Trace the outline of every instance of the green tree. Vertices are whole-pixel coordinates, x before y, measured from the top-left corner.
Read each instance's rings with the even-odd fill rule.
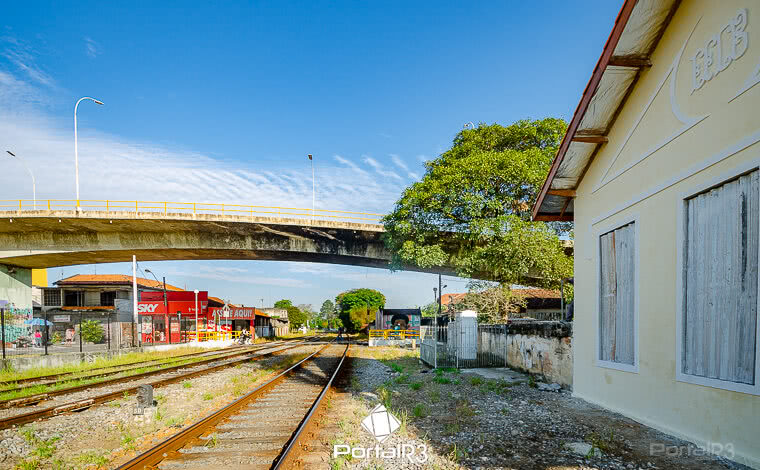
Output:
[[[433,317],[437,314],[438,310],[438,306],[439,307],[437,302],[432,302],[422,307],[421,308],[422,316],[425,317]]]
[[[335,305],[330,299],[326,299],[323,303],[320,309],[320,313],[322,318],[328,320],[334,316],[335,310]]]
[[[569,231],[569,224],[530,222],[530,211],[566,128],[565,122],[559,119],[548,118],[536,121],[523,120],[506,127],[497,124],[483,125],[457,133],[451,148],[434,160],[426,163],[426,172],[423,178],[406,189],[390,214],[384,218],[386,244],[393,254],[392,266],[414,265],[425,268],[450,265],[461,275],[506,283],[526,283],[556,285],[560,279],[572,274],[572,259],[565,255],[557,234]]]
[[[101,327],[99,322],[95,320],[84,320],[81,324],[81,333],[83,341],[87,342],[96,343],[100,343],[104,337],[104,333]]]
[[[360,330],[375,319],[375,314],[379,308],[384,307],[386,299],[384,295],[376,290],[364,288],[348,290],[340,294],[336,298],[336,303],[340,312],[339,317],[344,327],[350,332],[355,332]]]
[[[326,321],[326,327],[329,328],[330,326],[335,324],[335,320],[337,317],[337,308],[335,304],[330,299],[326,299],[323,303],[320,310],[320,315],[322,319]]]
[[[289,322],[291,331],[299,329],[302,325],[306,324],[307,319],[308,319],[307,315],[298,308],[291,305],[287,307],[288,317]]]
[[[525,299],[510,289],[507,284],[495,285],[492,283],[480,281],[474,281],[469,284],[467,293],[463,296],[457,299],[455,303],[451,306],[452,311],[475,310],[478,314],[478,323],[502,323],[506,322],[511,314],[518,312],[526,305]]]
[[[278,301],[274,303],[274,308],[286,309],[293,306],[292,301],[285,299],[283,299]]]
[[[316,312],[311,304],[300,304],[296,307],[307,315],[307,327],[315,327],[319,326],[320,320],[320,316],[319,312]]]

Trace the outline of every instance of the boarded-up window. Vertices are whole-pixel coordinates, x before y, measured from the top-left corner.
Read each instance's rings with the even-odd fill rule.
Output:
[[[758,284],[758,171],[754,171],[689,199],[686,202],[683,276],[684,280],[682,370],[685,374],[746,384],[754,384]]]
[[[635,331],[634,321],[635,307],[635,262],[635,224],[631,223],[600,236],[600,289],[599,360],[634,365]]]

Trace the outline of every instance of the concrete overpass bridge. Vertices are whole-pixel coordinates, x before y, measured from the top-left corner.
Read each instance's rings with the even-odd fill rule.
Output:
[[[382,240],[381,214],[282,207],[220,204],[97,200],[14,200],[0,202],[0,264],[22,268],[42,268],[82,264],[131,261],[133,254],[142,261],[213,259],[299,261],[387,268],[391,257]]]
[[[187,260],[266,260],[316,262],[382,268],[388,268],[391,257],[381,238],[383,231],[379,214],[302,209],[294,208],[211,204],[125,201],[79,201],[79,209],[75,201],[0,201],[0,301],[6,299],[18,306],[32,303],[25,291],[30,285],[31,269],[83,264],[131,261],[134,254],[139,261]]]
[[[31,305],[31,293],[25,294],[31,284],[31,269],[97,263],[129,262],[134,254],[139,261],[191,260],[264,260],[314,262],[381,268],[388,268],[391,257],[381,238],[383,231],[380,214],[291,208],[216,204],[122,201],[78,201],[44,200],[40,201],[0,201],[0,301],[8,300],[18,305]],[[410,266],[408,270],[455,275],[453,270],[445,266],[426,270]],[[19,288],[24,294],[19,300]]]

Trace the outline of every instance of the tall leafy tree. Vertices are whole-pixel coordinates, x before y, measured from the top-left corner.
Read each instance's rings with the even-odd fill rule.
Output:
[[[291,331],[294,331],[299,328],[307,322],[308,318],[307,314],[299,309],[299,308],[291,305],[291,306],[286,307]]]
[[[339,317],[345,327],[351,332],[358,331],[374,320],[377,310],[384,306],[386,300],[384,295],[376,290],[363,288],[346,291],[340,294],[336,298],[336,303],[340,312]]]
[[[293,306],[292,301],[287,299],[283,299],[274,303],[274,308],[277,308],[286,309]]]
[[[335,312],[335,305],[330,299],[326,299],[323,303],[320,309],[320,313],[323,319],[327,319],[331,318]]]
[[[327,326],[329,327],[331,322],[333,321],[336,316],[336,308],[334,303],[330,299],[326,299],[323,303],[320,309],[320,315],[321,319],[327,322]]]
[[[559,119],[547,118],[535,121],[522,120],[505,127],[497,124],[480,126],[457,133],[451,148],[435,159],[426,163],[426,172],[423,178],[406,189],[390,214],[384,218],[386,245],[393,251],[393,266],[415,265],[420,267],[453,266],[460,275],[487,279],[505,283],[535,283],[553,285],[572,272],[572,261],[564,252],[557,233],[569,230],[569,226],[530,221],[530,211],[548,171],[566,128],[565,122]]]

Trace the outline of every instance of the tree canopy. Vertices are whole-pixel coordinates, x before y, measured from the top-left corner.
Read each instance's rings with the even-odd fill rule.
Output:
[[[307,322],[308,317],[306,313],[302,311],[297,307],[291,305],[286,307],[291,331],[297,330],[299,328]]]
[[[339,317],[343,325],[351,332],[359,331],[365,326],[374,320],[375,314],[379,308],[384,307],[386,299],[384,295],[376,290],[365,288],[348,290],[340,294],[336,298],[336,303],[340,312]]]
[[[292,301],[287,299],[283,299],[274,303],[274,308],[277,308],[286,309],[293,306]]]
[[[403,192],[392,213],[384,218],[386,244],[393,254],[393,266],[415,265],[420,267],[453,266],[460,275],[510,283],[518,283],[541,278],[543,284],[552,285],[572,273],[572,260],[564,254],[558,234],[570,226],[530,221],[530,211],[548,171],[566,128],[565,122],[559,119],[548,118],[535,121],[522,120],[506,127],[496,124],[480,126],[457,133],[451,148],[435,159],[426,163],[426,172],[421,181],[414,183]]]
[[[323,303],[320,309],[320,316],[322,321],[327,325],[324,326],[328,327],[332,323],[336,317],[336,306],[330,299],[326,299]]]

